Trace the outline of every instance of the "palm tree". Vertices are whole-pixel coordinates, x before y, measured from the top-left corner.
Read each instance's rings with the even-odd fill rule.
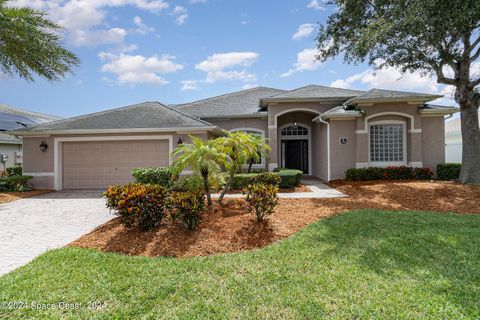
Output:
[[[49,80],[58,80],[66,75],[66,73],[72,72],[72,68],[79,64],[78,56],[60,46],[60,35],[61,27],[47,18],[45,13],[41,11],[28,8],[7,7],[6,0],[0,0],[0,71],[5,74],[10,75],[17,74],[28,81],[33,81],[36,74]]]
[[[268,157],[268,155],[271,150],[270,146],[266,143],[266,139],[260,135],[258,134],[252,134],[252,136],[253,142],[256,147],[257,152],[254,153],[254,154],[248,161],[249,164],[247,173],[248,172],[249,174],[254,163],[258,161],[263,157]]]
[[[220,171],[222,167],[228,166],[228,158],[216,145],[214,140],[209,140],[205,141],[198,137],[190,136],[192,142],[191,144],[185,143],[182,144],[170,154],[174,160],[172,165],[175,172],[179,173],[184,169],[188,167],[193,170],[198,171],[202,177],[208,205],[212,205],[210,190],[209,177]]]
[[[241,165],[245,164],[249,159],[257,157],[258,159],[257,143],[254,135],[246,133],[242,131],[237,131],[235,132],[227,132],[225,137],[217,138],[215,142],[219,148],[229,157],[226,168],[229,173],[228,181],[226,182],[218,200],[221,202],[232,183],[235,175],[241,169]]]

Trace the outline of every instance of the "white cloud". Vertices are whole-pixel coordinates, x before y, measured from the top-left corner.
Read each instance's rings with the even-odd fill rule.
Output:
[[[86,0],[82,1],[76,0],[47,0],[43,1],[37,0],[32,1],[28,0],[10,1],[8,5],[21,7],[26,6],[46,11],[51,19],[66,28],[66,39],[68,43],[77,46],[91,46],[105,44],[117,43],[123,39],[121,28],[115,28],[105,29],[102,25],[107,14],[105,9],[109,7],[118,7],[130,5],[143,10],[155,13],[168,8],[168,4],[162,0]]]
[[[177,5],[172,12],[171,15],[175,17],[175,23],[180,26],[184,24],[188,18],[188,13],[186,8]]]
[[[228,53],[220,53],[211,55],[205,60],[195,65],[196,69],[204,71],[207,73],[206,82],[211,83],[223,80],[240,80],[246,82],[256,81],[256,74],[247,72],[246,68],[250,67],[258,58],[259,54],[254,52],[230,52]]]
[[[307,8],[318,10],[325,10],[325,8],[321,6],[318,0],[312,0],[308,3]]]
[[[297,31],[293,36],[292,39],[295,40],[299,40],[308,37],[312,34],[315,29],[315,25],[314,24],[306,23],[308,24],[304,24],[300,25]]]
[[[246,84],[242,86],[242,90],[250,89],[255,87],[257,85],[251,84]]]
[[[68,34],[68,42],[75,46],[95,46],[99,44],[122,44],[127,33],[125,29],[119,28],[112,28],[107,30],[96,30],[90,31],[76,30]]]
[[[183,69],[183,65],[174,62],[175,57],[169,55],[145,57],[141,55],[114,54],[105,52],[101,52],[99,56],[101,60],[107,62],[101,67],[101,71],[111,73],[115,75],[118,84],[126,84],[133,85],[145,83],[149,84],[160,85],[166,84],[169,82],[160,76],[159,74],[172,73]]]
[[[155,30],[155,28],[148,26],[142,22],[142,20],[139,16],[135,16],[133,20],[134,24],[138,27],[135,30],[136,33],[144,35],[150,32],[154,32]]]
[[[377,88],[397,90],[426,92],[439,93],[440,91],[435,79],[431,77],[422,77],[420,72],[407,73],[402,76],[401,72],[393,68],[386,68],[378,70],[368,69],[362,72],[343,79],[339,79],[332,82],[330,86],[342,88],[353,88],[359,85],[363,85],[369,88]]]
[[[182,83],[181,91],[193,90],[197,90],[198,88],[198,81],[196,80],[185,80],[180,82]]]
[[[315,57],[318,53],[316,49],[312,48],[313,49],[307,48],[297,54],[297,60],[291,69],[281,75],[281,77],[287,77],[297,72],[317,70],[321,65],[321,64]]]

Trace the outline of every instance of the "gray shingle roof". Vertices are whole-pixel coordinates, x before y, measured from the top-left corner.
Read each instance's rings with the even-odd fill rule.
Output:
[[[0,144],[22,144],[22,140],[17,138],[13,136],[8,135],[3,133],[0,133]]]
[[[265,98],[264,101],[278,101],[294,99],[298,100],[305,99],[346,99],[363,94],[365,91],[354,90],[338,88],[324,86],[314,85],[310,85],[303,87],[282,93]]]
[[[256,87],[254,88],[240,91],[218,96],[176,106],[176,109],[183,111],[195,116],[205,118],[210,118],[237,115],[249,115],[257,113],[259,110],[259,100],[262,98],[285,92],[284,90],[264,87]]]
[[[424,101],[428,101],[436,99],[442,97],[441,95],[435,95],[431,94],[410,92],[390,90],[378,89],[374,88],[362,94],[352,98],[345,102],[345,105],[354,105],[361,102],[368,102],[377,100],[379,101],[405,99],[405,100],[412,99]]]
[[[164,105],[158,102],[147,102],[128,106],[104,111],[38,125],[33,127],[26,128],[10,131],[14,134],[16,131],[27,132],[45,132],[69,130],[96,130],[129,129],[140,129],[159,128],[163,129],[176,128],[196,128],[213,127],[213,125],[205,121],[193,117],[173,108]]]
[[[10,130],[23,127],[22,123],[23,124],[28,125],[33,125],[52,121],[56,120],[61,119],[60,117],[34,112],[29,111],[10,106],[4,104],[0,104],[0,130]]]

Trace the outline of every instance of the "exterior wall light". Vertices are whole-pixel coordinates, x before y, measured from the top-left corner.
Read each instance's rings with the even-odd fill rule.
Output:
[[[42,141],[39,147],[41,148],[39,149],[43,152],[46,152],[48,148],[48,146],[44,140],[42,140]]]
[[[180,136],[177,143],[178,146],[179,144],[179,146],[183,144],[183,142]]]

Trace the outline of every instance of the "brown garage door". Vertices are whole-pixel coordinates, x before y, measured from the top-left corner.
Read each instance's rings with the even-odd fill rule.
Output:
[[[151,140],[147,141],[109,141],[87,142],[63,142],[63,189],[103,189],[110,185],[117,184],[124,184],[132,181],[132,169],[139,167],[149,167],[168,166],[168,140]]]

